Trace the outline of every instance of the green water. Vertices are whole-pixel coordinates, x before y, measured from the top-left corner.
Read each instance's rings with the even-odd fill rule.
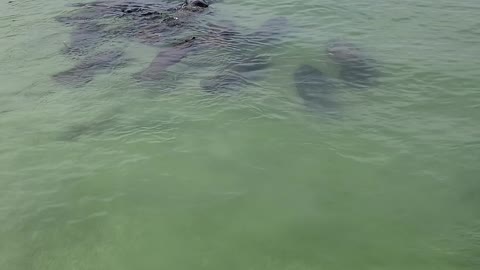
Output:
[[[282,0],[230,1],[212,6],[218,18],[228,18],[245,27],[254,28],[273,16],[285,16],[290,20],[292,32],[279,47],[271,51],[274,63],[265,79],[233,96],[209,96],[198,89],[203,70],[192,70],[189,64],[204,60],[217,61],[214,51],[192,57],[172,68],[173,77],[155,87],[140,85],[130,76],[146,67],[156,53],[157,49],[131,42],[119,41],[133,60],[129,65],[98,76],[83,88],[73,89],[55,83],[50,76],[74,66],[75,61],[60,53],[71,30],[52,19],[67,10],[66,1],[3,0],[0,4],[0,191],[0,270],[167,269],[231,269],[254,270],[358,269],[421,270],[480,269],[480,184],[479,180],[480,142],[480,57],[479,2],[475,0],[359,1]],[[361,46],[382,65],[379,85],[362,92],[345,87],[338,90],[339,118],[308,111],[296,95],[292,74],[299,65],[308,63],[335,77],[338,72],[325,55],[325,42],[336,37],[345,37]],[[168,86],[175,85],[175,91],[159,91]]]

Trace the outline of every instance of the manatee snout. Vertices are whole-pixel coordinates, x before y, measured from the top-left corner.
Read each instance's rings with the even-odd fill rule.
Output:
[[[333,40],[328,43],[326,50],[330,58],[336,62],[341,63],[355,61],[359,60],[363,58],[363,53],[356,46],[351,43],[346,42],[341,40]]]
[[[194,7],[207,8],[209,5],[209,3],[205,0],[186,0],[186,4]]]

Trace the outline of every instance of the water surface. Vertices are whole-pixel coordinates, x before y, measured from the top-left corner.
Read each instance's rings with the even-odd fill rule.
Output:
[[[121,47],[132,60],[128,65],[98,76],[84,87],[70,88],[56,83],[51,76],[73,66],[77,61],[61,54],[71,30],[55,21],[54,17],[68,11],[67,1],[1,1],[0,32],[0,209],[0,268],[12,270],[119,269],[370,269],[467,270],[480,268],[480,226],[478,166],[480,159],[479,29],[478,18],[480,4],[475,0],[366,1],[328,0],[287,1],[283,0],[226,1],[213,5],[216,14],[205,19],[231,19],[243,29],[254,29],[267,19],[277,16],[289,18],[291,32],[276,47],[267,51],[273,62],[265,78],[231,95],[211,95],[200,90],[200,81],[211,75],[228,60],[212,49],[187,58],[169,70],[171,76],[157,84],[144,85],[131,78],[148,65],[159,49],[123,40],[115,40],[103,47]],[[335,79],[339,71],[324,53],[328,40],[341,37],[356,43],[380,63],[382,73],[378,85],[359,91],[344,85],[337,90],[338,118],[308,110],[296,93],[293,74],[298,66],[309,63]]]

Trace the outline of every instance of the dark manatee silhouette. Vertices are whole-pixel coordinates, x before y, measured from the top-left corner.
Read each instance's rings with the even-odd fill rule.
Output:
[[[271,64],[271,58],[267,55],[247,55],[243,58],[239,59],[233,59],[234,63],[232,63],[223,68],[223,71],[213,76],[201,81],[201,86],[206,92],[215,93],[225,93],[234,90],[238,90],[243,87],[249,85],[256,85],[254,83],[266,77],[264,72]]]
[[[136,78],[145,81],[156,81],[164,78],[165,72],[168,68],[180,62],[182,59],[195,52],[200,52],[204,49],[209,48],[221,48],[230,46],[230,44],[232,37],[238,37],[239,33],[233,28],[235,28],[230,22],[226,22],[224,26],[220,26],[215,24],[207,24],[208,30],[198,36],[194,36],[174,43],[158,53],[148,67],[138,74],[135,75]]]
[[[70,44],[66,45],[64,52],[68,55],[84,58],[76,66],[71,69],[53,76],[58,81],[73,86],[79,87],[92,80],[97,72],[108,69],[104,66],[109,66],[108,57],[97,58],[99,54],[87,55],[104,43],[118,38],[131,40],[157,47],[164,47],[152,61],[148,67],[134,77],[143,81],[155,81],[163,79],[167,69],[176,64],[191,53],[200,52],[206,48],[216,48],[226,50],[231,57],[229,62],[219,74],[209,79],[208,83],[202,82],[203,88],[209,91],[216,92],[222,91],[228,88],[236,88],[263,78],[260,71],[265,70],[270,64],[270,57],[264,53],[275,46],[286,31],[288,21],[284,18],[276,18],[268,20],[255,32],[245,35],[240,34],[230,22],[222,25],[204,24],[198,22],[195,18],[208,10],[209,3],[204,0],[188,0],[181,4],[172,5],[170,1],[165,1],[150,3],[143,0],[129,1],[112,0],[78,4],[73,5],[78,10],[66,15],[58,16],[57,20],[73,28]],[[111,57],[110,66],[115,67],[115,62],[121,57],[122,51],[114,52],[119,57]],[[192,30],[197,34],[177,41],[182,34]],[[105,52],[100,55],[109,55]]]
[[[153,81],[160,80],[164,78],[164,73],[169,67],[174,65],[181,61],[185,57],[192,51],[194,50],[194,43],[196,38],[192,37],[170,47],[156,55],[148,67],[138,74],[135,75],[135,78],[143,80]]]
[[[82,57],[86,55],[93,50],[103,42],[106,37],[106,35],[103,31],[104,26],[98,24],[92,23],[79,23],[72,31],[70,40],[69,44],[65,43],[64,46],[63,53],[75,58]]]
[[[99,73],[106,72],[110,71],[115,68],[126,64],[128,60],[124,56],[123,51],[117,50],[113,50],[111,51],[106,51],[97,53],[88,57],[84,59],[78,63],[73,67],[65,71],[60,72],[53,76],[53,79],[60,83],[74,87],[80,87],[93,80],[94,76]]]
[[[235,90],[247,85],[253,84],[257,81],[263,79],[265,75],[264,71],[271,65],[271,59],[267,52],[279,44],[283,37],[286,33],[288,28],[288,22],[286,18],[282,17],[277,17],[268,20],[255,32],[237,37],[232,41],[228,51],[232,57],[227,65],[221,68],[219,73],[202,81],[201,86],[206,92],[220,93]]]
[[[70,126],[62,133],[57,137],[58,140],[65,141],[74,141],[86,136],[92,136],[99,135],[115,127],[115,118],[110,118],[100,119],[93,121],[88,122],[74,125]]]
[[[57,16],[57,21],[73,27],[70,43],[66,45],[65,53],[76,58],[84,58],[73,69],[53,76],[59,81],[74,86],[80,86],[84,84],[76,82],[87,82],[93,78],[95,71],[104,68],[97,68],[96,64],[100,62],[102,66],[109,66],[108,57],[104,57],[98,61],[95,56],[87,56],[104,43],[119,38],[132,40],[154,46],[164,45],[168,40],[177,36],[184,31],[197,27],[193,19],[207,10],[209,5],[206,0],[187,0],[179,5],[164,1],[159,2],[129,1],[114,0],[112,1],[99,1],[88,3],[72,4],[77,10],[65,15]],[[112,57],[111,67],[116,65],[117,57]],[[173,46],[171,53],[182,49],[178,46]],[[111,53],[104,51],[103,56]],[[121,54],[119,51],[113,54]]]
[[[266,21],[254,32],[247,35],[247,37],[250,42],[259,43],[263,45],[274,46],[274,42],[280,41],[288,31],[288,22],[287,18],[283,17],[275,17]]]
[[[109,1],[100,1],[89,3],[74,4],[78,9],[66,15],[57,16],[56,20],[75,28],[72,34],[72,41],[69,47],[82,49],[85,44],[79,44],[74,41],[89,39],[90,46],[94,46],[106,39],[119,38],[129,38],[146,44],[153,45],[163,44],[166,39],[180,33],[184,30],[198,26],[193,22],[197,15],[204,13],[208,10],[208,2],[205,0],[188,0],[181,4],[174,4],[165,1],[155,2],[144,2],[144,0],[128,1],[113,0]]]
[[[305,105],[309,108],[322,111],[323,112],[335,113],[338,107],[334,96],[336,88],[333,80],[325,75],[319,70],[309,65],[300,65],[294,73],[294,81],[298,96],[303,100]]]
[[[376,62],[371,58],[367,56],[365,52],[354,44],[340,39],[334,39],[329,41],[327,47],[327,52],[330,58],[340,66],[340,78],[354,87],[363,88],[374,85],[379,74]]]

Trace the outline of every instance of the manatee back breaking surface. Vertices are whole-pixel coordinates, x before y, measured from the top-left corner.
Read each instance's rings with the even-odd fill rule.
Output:
[[[70,26],[74,27],[71,44],[67,47],[74,51],[87,51],[96,46],[106,39],[122,38],[133,39],[137,41],[151,45],[160,45],[164,40],[163,36],[173,36],[175,32],[183,28],[199,14],[207,10],[208,4],[205,0],[189,0],[184,3],[178,1],[174,4],[163,1],[153,2],[146,2],[141,0],[131,1],[126,1],[117,0],[113,1],[99,1],[88,3],[74,5],[77,9],[65,14],[56,17],[56,20]],[[172,30],[168,33],[164,33],[170,30]]]
[[[189,22],[208,7],[208,2],[204,0],[188,0],[183,3],[176,0],[174,5],[171,1],[159,1],[155,2],[142,0],[128,1],[114,0],[112,1],[98,1],[81,4],[73,4],[77,9],[69,13],[56,17],[57,21],[73,27],[70,42],[63,51],[67,55],[84,58],[75,67],[55,75],[52,77],[57,81],[70,86],[79,87],[91,81],[98,72],[117,67],[120,53],[116,51],[104,52],[91,55],[100,45],[119,39],[130,39],[154,46],[163,45],[169,39],[182,32]],[[176,63],[186,56],[189,49],[185,47],[173,46],[168,52],[156,57],[146,72],[147,77],[155,77],[155,72],[163,70],[167,67]],[[192,29],[198,26],[192,23]]]
[[[340,78],[350,85],[359,88],[364,88],[375,85],[379,76],[378,65],[376,61],[368,56],[364,51],[354,44],[340,39],[333,39],[328,42],[327,49],[327,53],[332,60],[340,66]]]
[[[335,93],[336,87],[333,80],[325,75],[319,70],[309,65],[302,65],[296,69],[293,77],[298,96],[302,99],[307,107],[328,112],[335,112],[338,106],[335,100]]]

